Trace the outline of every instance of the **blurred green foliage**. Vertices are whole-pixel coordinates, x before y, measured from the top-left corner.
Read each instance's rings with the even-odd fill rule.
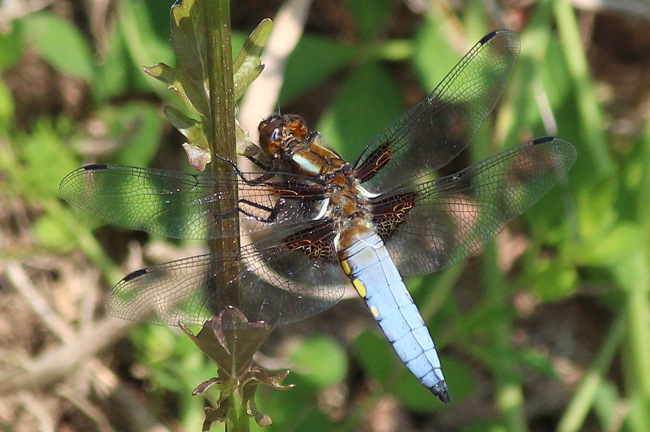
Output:
[[[497,249],[491,244],[478,260],[483,262],[471,309],[463,308],[460,299],[448,293],[461,276],[462,264],[441,274],[408,281],[439,347],[454,402],[462,403],[476,393],[478,368],[491,373],[497,419],[479,418],[463,431],[527,430],[524,385],[529,371],[556,381],[552,360],[542,350],[513,344],[516,313],[511,301],[512,293],[522,289],[543,303],[565,300],[592,286],[604,287],[592,296],[619,324],[610,326],[595,357],[560,416],[558,431],[580,431],[591,412],[604,431],[620,423],[624,431],[650,431],[650,327],[648,321],[650,190],[650,125],[640,138],[614,137],[604,129],[604,115],[589,75],[575,15],[568,2],[544,0],[534,4],[520,33],[522,42],[521,60],[496,114],[470,146],[471,155],[488,155],[517,144],[527,137],[554,134],[539,104],[541,92],[551,106],[558,135],[574,143],[580,158],[568,177],[568,190],[558,186],[515,223],[524,230],[530,246],[518,260],[515,272],[505,274],[497,264]],[[174,61],[169,42],[169,2],[121,1],[116,24],[108,29],[102,44],[92,44],[86,32],[52,11],[38,12],[13,21],[11,30],[0,36],[0,71],[17,67],[30,46],[56,71],[86,85],[91,98],[82,116],[63,109],[55,113],[34,106],[35,113],[17,123],[16,105],[5,80],[0,80],[0,182],[6,196],[21,197],[39,212],[32,231],[40,243],[36,251],[2,251],[8,257],[49,251],[61,254],[80,247],[111,283],[125,275],[101,247],[91,232],[99,223],[60,203],[57,183],[68,172],[90,160],[149,167],[158,154],[166,126],[160,106],[177,104],[165,87],[142,73],[142,66]],[[279,100],[280,107],[295,103],[303,94],[336,77],[344,77],[330,103],[324,107],[318,129],[346,158],[354,160],[366,143],[408,108],[390,65],[395,60],[408,63],[425,93],[430,92],[476,40],[493,27],[479,2],[469,2],[457,15],[433,6],[423,14],[409,39],[390,39],[383,30],[394,6],[389,2],[349,1],[349,12],[357,34],[353,43],[307,31],[289,59]],[[423,389],[398,361],[390,346],[368,319],[370,328],[357,336],[347,350],[338,341],[318,334],[304,339],[288,358],[294,365],[288,380],[298,387],[282,392],[263,389],[259,392],[259,408],[274,419],[274,425],[265,430],[356,430],[383,394],[393,394],[405,408],[422,413],[448,410]],[[214,374],[213,367],[187,338],[167,328],[141,326],[131,335],[137,362],[148,366],[152,400],[163,402],[166,392],[174,392],[178,411],[171,413],[187,430],[196,430],[203,417],[204,400],[189,395],[194,386]],[[350,364],[358,366],[373,387],[369,401],[343,407],[343,420],[322,408],[319,396],[344,385]],[[615,385],[608,373],[615,354],[620,354],[620,382]],[[248,28],[232,38],[240,46]],[[92,130],[93,121],[102,125],[101,131]],[[627,411],[623,418],[617,409],[623,405]],[[461,38],[462,26],[472,33]],[[625,141],[614,150],[616,139]],[[88,144],[100,142],[98,150]]]
[[[23,22],[25,34],[28,35],[28,40],[51,65],[58,70],[87,82],[91,81],[94,75],[91,51],[82,34],[74,25],[57,14],[46,12],[29,15]]]

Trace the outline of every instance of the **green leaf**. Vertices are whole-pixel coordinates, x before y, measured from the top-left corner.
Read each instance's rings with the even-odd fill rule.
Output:
[[[376,62],[364,64],[353,72],[345,83],[336,99],[323,116],[318,129],[347,160],[353,161],[371,140],[400,116],[404,111],[401,92],[385,69]]]
[[[612,429],[614,424],[619,421],[617,416],[619,415],[616,409],[622,402],[620,398],[615,384],[604,380],[598,389],[594,403],[594,413],[597,417],[601,425],[601,430]]]
[[[614,173],[614,166],[607,143],[605,131],[603,127],[604,117],[595,89],[593,79],[589,74],[589,69],[584,45],[582,41],[576,16],[572,7],[564,2],[552,2],[555,18],[560,39],[559,46],[563,52],[565,62],[569,71],[568,76],[564,76],[565,80],[572,83],[575,93],[572,99],[579,113],[579,125],[582,136],[582,141],[590,143],[585,147],[586,153],[590,154],[594,162],[594,170],[591,176],[611,177]]]
[[[513,357],[517,363],[521,363],[523,365],[549,377],[556,377],[556,374],[552,360],[547,353],[543,353],[534,348],[519,348],[511,353],[510,357]]]
[[[60,138],[50,124],[44,122],[40,122],[33,133],[27,138],[23,145],[23,155],[25,163],[24,167],[18,172],[26,189],[25,193],[30,196],[44,198],[59,197],[58,181],[78,165],[69,148]]]
[[[15,111],[14,100],[10,90],[7,86],[4,80],[0,80],[0,134],[5,134],[8,128],[14,124],[14,113]]]
[[[208,111],[208,101],[202,85],[202,81],[194,82],[190,76],[186,74],[182,70],[173,68],[163,63],[149,67],[143,67],[144,72],[168,85],[168,88],[177,94],[194,114],[205,116]]]
[[[395,392],[405,406],[414,411],[425,412],[443,409],[444,405],[431,393],[429,389],[425,388],[405,366],[395,388]],[[453,402],[459,402],[464,400],[474,392],[477,385],[472,368],[467,364],[452,358],[442,356],[441,360],[446,381],[449,388],[451,397]]]
[[[5,70],[11,67],[19,61],[23,55],[24,45],[24,35],[22,21],[15,21],[10,25],[11,31],[6,34],[0,31],[0,70]]]
[[[200,171],[204,171],[207,164],[211,162],[211,154],[209,150],[209,143],[203,127],[204,123],[197,121],[186,116],[176,109],[168,106],[164,109],[165,114],[172,125],[187,138],[187,142],[182,145],[187,154],[190,164],[196,169]]]
[[[171,43],[178,60],[178,68],[173,68],[163,63],[150,67],[144,67],[145,72],[155,78],[167,84],[186,104],[193,113],[205,117],[209,117],[209,101],[208,86],[209,74],[207,56],[207,42],[205,36],[208,26],[204,14],[200,13],[194,0],[187,0],[172,7],[172,30]]]
[[[76,246],[69,235],[69,227],[62,226],[60,219],[54,218],[49,215],[43,215],[35,222],[32,228],[32,231],[42,244],[49,249],[65,252],[69,251]]]
[[[235,100],[239,100],[242,96],[250,84],[260,75],[264,68],[260,59],[273,27],[273,22],[269,19],[264,19],[251,34],[246,40],[233,65],[234,76]]]
[[[391,0],[376,0],[372,1],[364,0],[349,0],[351,12],[363,39],[367,40],[371,39],[384,28],[384,24],[390,13]]]
[[[466,426],[459,430],[459,432],[506,432],[507,428],[495,421],[477,421]]]
[[[134,69],[132,64],[129,60],[127,49],[122,33],[117,28],[113,28],[108,36],[105,49],[101,63],[97,66],[96,73],[96,78],[92,84],[92,89],[95,96],[100,102],[121,95],[128,89],[129,68]],[[139,66],[136,71],[141,75],[141,69]]]
[[[143,69],[147,74],[163,82],[181,98],[191,112],[200,118],[197,120],[191,119],[175,109],[167,109],[165,113],[170,121],[188,140],[184,146],[194,167],[202,170],[211,159],[212,150],[209,145],[213,132],[223,130],[217,125],[212,125],[213,117],[222,119],[217,112],[210,112],[214,108],[211,103],[211,84],[214,78],[223,80],[223,77],[215,77],[213,53],[207,54],[210,39],[206,38],[207,33],[212,35],[210,27],[211,22],[199,8],[199,4],[194,0],[186,0],[172,7],[172,46],[178,58],[178,68],[173,68],[163,63]],[[260,62],[260,57],[273,25],[270,20],[263,20],[246,41],[233,67],[236,74],[234,78],[234,98],[238,99],[249,85],[261,72],[263,68]],[[237,150],[239,154],[253,155],[255,150],[250,148],[246,135],[240,130],[236,130],[234,138],[237,142]],[[227,144],[219,142],[214,144],[218,146]],[[215,97],[215,101],[222,100]]]
[[[427,92],[432,91],[461,58],[462,54],[451,49],[448,35],[444,32],[444,28],[429,20],[425,20],[422,25],[417,34],[415,40],[416,51],[414,57],[414,63]]]
[[[559,260],[553,260],[540,264],[536,267],[537,271],[533,278],[534,282],[533,289],[540,297],[544,301],[553,301],[561,299],[570,295],[575,292],[578,279],[578,275],[575,267]]]
[[[262,386],[257,393],[257,403],[261,410],[273,419],[272,429],[254,427],[250,429],[262,432],[269,430],[288,431],[323,432],[335,430],[332,420],[318,407],[317,394],[318,389],[309,381],[300,375],[292,373],[290,377],[297,387],[285,392],[272,391]]]
[[[25,33],[30,41],[44,58],[57,69],[64,73],[69,74],[89,83],[93,76],[93,65],[92,54],[84,36],[79,30],[61,16],[48,12],[42,12],[25,18]]]
[[[155,26],[155,13],[151,11],[157,9],[148,6],[150,0],[130,0],[120,3],[118,10],[118,23],[120,32],[133,67],[129,69],[141,71],[142,65],[151,64],[156,61],[170,63],[174,58],[173,51],[169,44],[168,31],[162,38],[157,34]],[[151,81],[138,72],[131,77],[137,87],[148,91],[152,88]]]
[[[395,366],[398,361],[393,349],[388,341],[375,330],[366,330],[359,335],[355,342],[356,353],[363,368],[375,379],[386,386],[395,372]]]
[[[123,136],[127,137],[125,144],[116,155],[116,162],[120,164],[125,164],[139,166],[148,166],[151,161],[154,157],[158,149],[162,132],[162,120],[150,105],[147,109],[129,118],[125,123],[128,128]]]
[[[615,266],[627,261],[641,249],[645,240],[644,232],[637,224],[620,222],[610,233],[605,233],[595,245],[584,251],[584,257],[587,263],[598,266]]]
[[[341,346],[333,339],[329,337],[322,336],[306,340],[297,350],[292,353],[291,357],[295,364],[294,371],[304,376],[311,382],[320,387],[337,384],[344,378],[347,372],[347,358]]]
[[[311,88],[323,82],[347,64],[357,51],[355,47],[338,43],[328,38],[305,35],[300,40],[287,61],[283,83],[279,99],[279,105],[286,105],[295,98]]]
[[[581,182],[584,178],[589,176],[589,167],[579,162],[570,176],[574,181],[574,188],[578,187],[574,195],[577,212],[577,224],[583,241],[587,251],[601,243],[603,238],[608,234],[618,221],[618,210],[615,205],[619,192],[617,180],[607,181],[593,179],[589,182],[585,182],[582,188],[575,184]]]
[[[113,157],[116,163],[134,166],[147,166],[154,156],[158,149],[162,132],[162,124],[164,120],[160,115],[158,108],[143,102],[132,102],[118,107],[108,106],[99,112],[99,117],[108,129],[107,137],[117,142],[118,150]]]

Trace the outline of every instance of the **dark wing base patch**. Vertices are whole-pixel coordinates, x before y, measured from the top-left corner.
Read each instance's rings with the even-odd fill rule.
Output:
[[[302,252],[309,257],[326,261],[330,261],[335,260],[337,256],[334,246],[334,239],[335,235],[334,231],[333,222],[327,221],[310,228],[296,232],[284,238],[282,243],[290,250],[297,250]]]
[[[372,207],[373,219],[377,232],[384,242],[387,242],[390,238],[397,230],[400,225],[405,222],[408,214],[416,203],[417,194],[414,190],[409,192],[399,193],[375,202]]]

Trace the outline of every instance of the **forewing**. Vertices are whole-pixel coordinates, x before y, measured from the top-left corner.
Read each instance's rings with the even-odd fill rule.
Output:
[[[323,189],[309,178],[272,173],[243,173],[244,179],[235,173],[207,174],[197,174],[115,165],[95,164],[77,169],[64,178],[60,186],[60,194],[73,205],[107,222],[172,238],[211,239],[227,236],[214,228],[240,218],[241,234],[259,233],[278,226],[290,227],[308,222],[320,213],[324,204]],[[232,195],[233,188],[237,188],[239,196],[237,201]]]
[[[383,193],[429,173],[445,165],[459,154],[468,144],[500,98],[517,58],[519,50],[519,39],[515,32],[500,30],[487,35],[473,47],[442,81],[430,95],[411,109],[376,137],[364,150],[355,164],[355,168],[366,189],[372,193]]]
[[[569,143],[558,138],[541,138],[503,152],[453,175],[399,190],[382,199],[385,203],[395,194],[396,200],[409,203],[402,223],[398,225],[386,240],[388,249],[400,272],[404,276],[427,274],[438,271],[460,261],[481,248],[511,221],[531,206],[559,181],[566,178],[566,173],[576,160],[576,149]]]
[[[250,245],[242,247],[241,253],[228,251],[192,257],[154,266],[131,273],[116,285],[108,296],[106,306],[109,313],[120,318],[156,324],[176,325],[180,322],[191,325],[200,325],[233,303],[232,298],[239,298],[239,308],[246,316],[249,321],[263,321],[270,326],[286,324],[304,319],[324,311],[338,302],[343,295],[346,282],[338,262],[332,261],[314,263],[320,260],[310,259],[303,253],[276,246],[270,249]],[[268,265],[273,261],[274,267]]]

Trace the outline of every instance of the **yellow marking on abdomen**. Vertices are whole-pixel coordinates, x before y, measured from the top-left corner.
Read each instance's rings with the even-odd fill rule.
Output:
[[[367,294],[367,291],[365,286],[362,281],[358,279],[354,279],[352,282],[355,288],[360,296],[365,299]]]
[[[340,262],[342,268],[344,272],[347,276],[349,276],[351,272],[351,268],[347,261],[346,262],[345,260]]]
[[[373,305],[371,305],[370,308],[370,310],[372,314],[375,319],[375,320],[379,320],[380,316],[378,309]]]

